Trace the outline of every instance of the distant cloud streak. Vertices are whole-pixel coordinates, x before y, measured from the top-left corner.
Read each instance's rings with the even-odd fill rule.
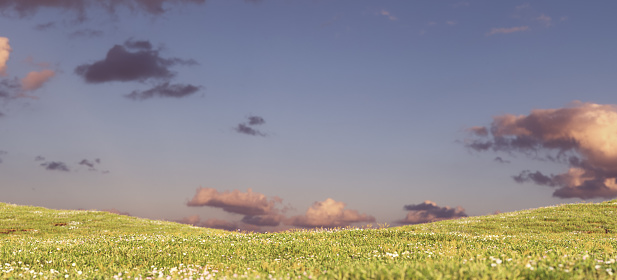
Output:
[[[201,87],[188,84],[169,84],[169,82],[165,82],[154,87],[148,90],[142,91],[136,90],[126,95],[127,98],[135,100],[143,100],[155,97],[163,97],[180,98],[188,96],[193,94],[197,92]]]
[[[568,165],[569,169],[566,173],[555,175],[547,175],[537,171],[525,170],[512,178],[519,183],[529,182],[552,187],[558,187],[552,195],[560,198],[577,198],[587,199],[600,197],[607,198],[617,197],[617,132],[617,106],[577,102],[573,102],[570,107],[555,109],[542,109],[534,110],[528,115],[517,116],[508,114],[494,117],[490,128],[485,129],[491,133],[485,135],[478,133],[479,129],[473,129],[476,139],[466,141],[466,147],[480,152],[487,151],[514,153],[520,153],[533,159],[556,162]]]
[[[152,15],[161,15],[168,11],[164,6],[171,5],[176,5],[188,3],[199,4],[205,3],[205,0],[116,0],[110,1],[88,0],[2,0],[0,3],[0,13],[7,14],[14,13],[20,17],[24,17],[31,16],[37,13],[41,8],[54,9],[76,13],[78,20],[83,21],[87,19],[86,10],[90,7],[101,8],[111,14],[115,14],[119,7],[125,7],[133,11],[140,11]]]
[[[511,33],[527,31],[529,28],[529,26],[517,26],[519,27],[501,28],[493,28],[485,35],[490,36],[497,34],[507,34]]]

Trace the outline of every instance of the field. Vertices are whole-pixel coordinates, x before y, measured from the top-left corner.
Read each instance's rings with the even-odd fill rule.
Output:
[[[301,230],[278,233],[240,233],[201,228],[169,222],[143,219],[95,211],[53,210],[43,208],[0,203],[0,278],[7,279],[208,279],[216,278],[283,279],[535,279],[617,279],[617,200],[600,203],[569,204],[522,211],[401,227]]]

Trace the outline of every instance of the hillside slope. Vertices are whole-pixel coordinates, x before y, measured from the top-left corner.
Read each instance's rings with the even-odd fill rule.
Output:
[[[571,204],[492,215],[401,227],[374,229],[355,229],[301,230],[269,234],[229,232],[200,228],[168,222],[148,220],[95,211],[51,210],[38,207],[22,206],[0,203],[0,278],[122,278],[127,279],[168,278],[176,279],[193,278],[261,278],[296,279],[300,278],[355,279],[459,279],[463,278],[484,279],[615,279],[617,271],[617,200],[594,204]]]

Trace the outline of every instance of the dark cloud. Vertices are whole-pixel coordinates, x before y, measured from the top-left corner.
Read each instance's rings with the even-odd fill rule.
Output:
[[[6,79],[0,80],[0,99],[8,100],[11,99],[15,98],[18,96],[21,89],[21,85],[20,81],[16,78],[12,78],[14,79]]]
[[[155,97],[165,97],[180,98],[188,96],[193,94],[197,92],[201,87],[188,84],[187,85],[179,84],[174,84],[170,85],[169,82],[165,82],[154,87],[148,90],[142,91],[138,91],[136,90],[124,96],[128,98],[135,100],[143,100]]]
[[[283,218],[283,216],[279,215],[262,215],[250,216],[248,215],[243,217],[242,222],[244,223],[253,225],[258,226],[279,226]]]
[[[255,136],[267,136],[267,134],[260,131],[252,127],[253,126],[265,124],[265,120],[261,117],[257,116],[251,116],[247,117],[247,122],[241,123],[236,126],[235,129],[236,132],[243,134]]]
[[[144,81],[148,79],[171,79],[175,74],[169,70],[169,67],[177,63],[172,59],[167,59],[160,57],[158,51],[150,50],[140,50],[136,52],[129,52],[124,46],[118,45],[114,45],[108,52],[105,58],[92,64],[86,64],[78,66],[75,70],[75,73],[81,76],[89,83],[100,83],[114,81]]]
[[[286,220],[285,223],[289,225],[306,228],[316,228],[323,227],[327,228],[348,226],[354,223],[361,223],[359,222],[371,223],[375,222],[375,217],[365,214],[361,214],[356,210],[345,209],[346,204],[342,202],[338,202],[330,198],[329,198],[321,202],[316,202],[308,209],[304,215],[294,216]]]
[[[61,162],[51,161],[53,162],[46,162],[41,164],[41,166],[44,166],[46,170],[48,170],[55,171],[53,170],[60,171],[69,172],[70,170],[68,166],[65,163]]]
[[[36,156],[35,161],[45,161],[45,157],[41,156]]]
[[[567,108],[534,110],[528,115],[516,116],[510,115],[495,116],[485,135],[478,127],[470,129],[478,139],[468,140],[466,146],[471,149],[478,151],[488,151],[514,153],[521,153],[533,159],[555,162],[568,165],[569,169],[566,173],[555,175],[546,175],[540,172],[524,171],[512,178],[517,182],[522,183],[528,182],[558,188],[554,191],[553,196],[563,198],[571,198],[576,197],[586,199],[599,197],[606,198],[612,198],[617,197],[617,140],[617,106],[575,102]]]
[[[405,210],[409,211],[405,218],[401,220],[397,221],[397,223],[402,224],[414,224],[431,222],[443,220],[463,218],[461,217],[467,217],[464,209],[460,207],[455,208],[447,207],[440,207],[434,202],[428,200],[420,204],[416,204],[406,205],[404,207]]]
[[[253,192],[250,188],[246,193],[244,193],[237,190],[232,191],[218,192],[218,190],[211,188],[198,188],[195,195],[187,204],[187,206],[199,207],[202,206],[207,206],[219,208],[227,212],[241,214],[251,216],[276,214],[280,211],[276,207],[276,205],[282,203],[282,199],[277,197],[269,198],[262,194]]]
[[[103,35],[105,33],[104,32],[100,30],[88,29],[81,29],[73,32],[68,35],[71,38],[78,38],[83,37],[88,38],[99,37]]]
[[[265,123],[265,121],[262,117],[256,116],[250,116],[248,117],[249,121],[248,124],[252,126],[255,125],[260,125]]]
[[[83,165],[87,166],[91,169],[95,169],[94,168],[95,163],[90,161],[86,159],[84,159],[78,163],[80,164],[78,165]]]
[[[6,155],[7,153],[8,155],[8,152],[1,150],[0,151],[0,163],[4,162],[3,161],[2,156]],[[0,115],[2,115],[1,112]]]
[[[256,136],[266,136],[266,134],[247,125],[243,123],[239,124],[238,124],[236,128],[235,127],[236,132],[249,135]]]
[[[498,156],[499,157],[497,157],[493,160],[499,163],[510,163],[510,161],[509,160],[505,160],[502,158]]]
[[[184,4],[203,4],[206,0],[114,0],[110,1],[92,0],[0,0],[0,13],[3,15],[15,14],[20,17],[32,16],[38,12],[40,8],[56,9],[75,13],[78,20],[83,21],[87,19],[86,10],[91,7],[96,8],[102,8],[110,14],[115,14],[118,8],[127,8],[133,11],[138,11],[153,15],[159,15],[163,14],[169,10],[166,6]]]

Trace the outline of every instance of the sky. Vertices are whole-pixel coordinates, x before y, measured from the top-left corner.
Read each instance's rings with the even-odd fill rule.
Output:
[[[0,0],[0,202],[60,209],[92,209],[229,230],[272,231],[301,228],[412,224],[584,201],[602,201],[617,198],[617,81],[614,1],[546,1],[260,0]]]

